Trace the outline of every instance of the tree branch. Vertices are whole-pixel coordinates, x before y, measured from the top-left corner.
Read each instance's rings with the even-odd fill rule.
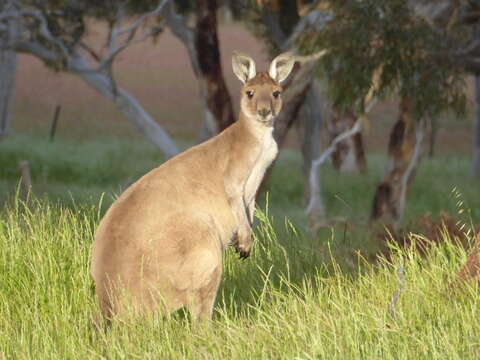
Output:
[[[120,25],[123,21],[124,17],[122,8],[120,6],[115,23],[112,27],[110,34],[107,48],[108,50],[107,56],[101,60],[100,69],[110,65],[118,54],[130,45],[143,41],[149,37],[158,34],[160,28],[155,28],[148,32],[138,39],[134,38],[140,26],[150,17],[160,14],[165,6],[170,0],[162,0],[154,10],[139,17],[134,23],[134,24],[124,29],[120,29]],[[117,37],[127,34],[126,39],[121,44],[117,45]]]
[[[279,14],[271,10],[270,7],[266,6],[267,7],[263,7],[262,15],[262,19],[264,24],[267,28],[270,35],[270,39],[272,40],[276,47],[281,48],[287,38],[286,34],[283,31],[280,26],[279,19]]]
[[[305,210],[306,215],[310,215],[315,209],[316,205],[318,201],[319,193],[319,188],[318,169],[331,155],[335,151],[336,147],[339,143],[361,131],[361,119],[359,118],[351,128],[344,132],[340,134],[336,137],[325,151],[316,159],[312,162],[309,179],[310,191],[310,198],[307,206]]]
[[[17,52],[23,53],[27,53],[35,56],[47,63],[56,63],[61,60],[60,56],[55,52],[43,46],[36,42],[30,41],[22,41],[18,40],[13,43],[12,48]]]
[[[293,48],[295,42],[302,33],[308,28],[312,27],[319,31],[333,18],[333,13],[330,11],[312,10],[298,20],[291,33],[287,36],[283,31],[280,26],[278,13],[273,12],[269,7],[264,7],[262,13],[262,19],[268,30],[272,41],[281,51],[286,51]]]
[[[163,129],[143,108],[133,97],[120,87],[115,92],[111,87],[111,81],[107,75],[98,71],[90,70],[88,63],[82,55],[77,54],[68,64],[68,68],[69,72],[76,74],[89,85],[95,89],[100,93],[114,102],[125,116],[134,123],[137,128],[144,134],[149,141],[157,146],[167,158],[178,154],[178,149],[173,141]]]
[[[467,71],[476,75],[480,74],[480,58],[461,57],[457,57],[457,63],[461,66]]]
[[[112,63],[115,59],[123,50],[132,45],[143,41],[152,36],[156,35],[160,31],[159,28],[155,28],[145,33],[142,37],[135,39],[136,34],[140,26],[150,17],[160,14],[165,6],[170,0],[162,0],[155,9],[139,17],[131,26],[121,29],[121,25],[124,20],[124,7],[119,5],[113,26],[111,26],[107,41],[107,55],[99,61],[98,71],[106,73],[111,83],[111,86],[116,94],[117,89],[117,85],[113,75]],[[117,45],[117,41],[120,36],[126,36],[125,40],[121,43]]]
[[[364,111],[351,128],[335,137],[328,148],[316,159],[312,163],[310,171],[309,182],[310,190],[309,192],[310,198],[307,206],[304,212],[310,217],[312,217],[315,210],[321,204],[318,169],[335,151],[338,144],[350,137],[360,132],[362,123],[365,123],[367,115],[378,101],[378,98],[373,96],[380,86],[380,79],[383,72],[383,66],[379,66],[374,72],[372,79],[372,84],[367,94],[363,100]],[[323,50],[315,54],[311,55],[305,58],[317,59],[328,53],[328,50]]]
[[[305,56],[296,56],[295,59],[299,64],[303,66],[304,65],[308,63],[313,62],[318,60],[324,56],[328,54],[329,50],[328,49],[324,49],[313,54]]]
[[[55,37],[49,30],[47,21],[41,10],[31,9],[25,9],[6,12],[0,14],[0,21],[14,20],[19,23],[23,23],[24,30],[30,32],[29,40],[25,40],[26,36],[17,38],[12,41],[11,47],[17,51],[31,54],[44,61],[49,65],[61,65],[61,70],[75,74],[103,95],[115,103],[122,113],[145,135],[147,139],[158,147],[167,158],[177,154],[178,150],[174,142],[163,129],[143,108],[137,101],[124,90],[116,87],[114,76],[112,70],[112,64],[116,56],[128,46],[141,41],[155,34],[158,29],[154,29],[137,38],[135,36],[138,29],[147,18],[160,13],[169,0],[162,0],[156,9],[140,17],[132,26],[119,30],[123,15],[120,9],[107,43],[108,51],[106,56],[102,58],[93,49],[83,42],[77,43],[77,47],[70,46],[63,42],[61,37]],[[80,48],[84,50],[101,65],[96,69],[90,65],[85,56],[80,52]],[[121,44],[117,44],[118,35],[127,36]],[[24,21],[30,19],[31,17],[35,21]],[[39,37],[43,41],[36,41]]]
[[[69,50],[65,44],[61,41],[55,38],[51,33],[48,26],[45,16],[39,11],[31,9],[24,10],[15,10],[6,12],[0,15],[0,21],[11,19],[18,20],[22,18],[26,18],[30,17],[35,19],[39,23],[38,32],[43,38],[59,49],[62,54],[64,58],[68,58],[69,54]]]
[[[176,12],[175,7],[173,0],[172,0],[167,3],[162,13],[168,26],[174,35],[183,43],[187,50],[194,74],[198,77],[200,74],[200,66],[198,60],[194,42],[195,36],[195,31],[186,24],[184,17]]]
[[[100,62],[101,60],[100,55],[93,49],[87,44],[82,41],[82,42],[79,43],[79,46],[87,52],[95,61]]]
[[[301,146],[303,161],[304,189],[304,201],[306,205],[310,198],[310,192],[309,179],[312,161],[319,156],[321,148],[321,129],[327,112],[326,105],[323,100],[320,93],[320,86],[318,80],[314,78],[307,92],[305,101],[302,106],[303,114],[303,123],[301,135]],[[325,218],[325,209],[320,192],[318,194],[317,202],[314,208],[314,214],[311,214],[310,218],[316,217],[321,218]]]
[[[314,28],[319,32],[327,23],[333,19],[333,14],[330,10],[326,12],[318,10],[310,11],[310,12],[301,18],[295,26],[292,32],[284,42],[281,46],[281,50],[284,51],[292,47],[297,39],[306,29],[310,27]]]
[[[415,137],[416,141],[414,146],[414,150],[408,166],[401,179],[400,185],[401,187],[400,191],[400,195],[399,212],[398,210],[399,217],[396,222],[395,226],[400,222],[401,218],[400,218],[404,211],[408,182],[410,179],[413,172],[416,168],[418,163],[421,152],[423,141],[425,126],[423,119],[416,124],[416,128]]]
[[[99,71],[101,71],[112,64],[114,60],[117,55],[128,47],[135,44],[142,42],[149,38],[149,37],[157,35],[160,30],[156,28],[147,32],[142,36],[138,38],[131,37],[129,36],[127,40],[121,44],[117,46],[113,46],[109,49],[108,54],[104,59],[100,59]]]

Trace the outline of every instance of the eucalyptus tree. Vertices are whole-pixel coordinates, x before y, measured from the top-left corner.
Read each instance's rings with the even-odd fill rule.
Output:
[[[476,104],[476,109],[474,130],[473,147],[473,156],[472,171],[472,175],[476,177],[480,177],[480,77],[476,75],[475,80],[475,88],[476,94],[475,98]]]
[[[280,147],[284,142],[290,130],[295,127],[299,130],[303,160],[304,186],[304,197],[307,204],[311,197],[309,182],[309,178],[313,160],[319,155],[321,134],[324,119],[328,116],[328,107],[321,94],[321,87],[314,75],[316,55],[309,61],[299,62],[284,86],[285,90],[282,96],[285,101],[284,109],[276,120],[274,135]],[[238,16],[244,21],[255,36],[264,42],[267,50],[273,55],[281,51],[290,51],[298,53],[297,40],[305,30],[313,26],[322,27],[321,13],[314,11],[303,13],[299,3],[274,0],[268,1],[257,1],[258,6],[252,1],[246,0]],[[312,223],[325,217],[326,211],[319,191],[316,191],[314,204],[308,214]]]
[[[17,57],[15,51],[9,48],[10,35],[14,36],[16,32],[15,24],[11,21],[4,24],[10,30],[7,32],[0,33],[0,116],[0,139],[4,137],[9,133],[11,118],[11,106],[14,94]],[[0,3],[0,14],[14,9],[11,1],[4,1]]]
[[[151,142],[158,147],[167,158],[179,153],[177,147],[172,139],[148,113],[135,98],[117,84],[114,68],[116,57],[128,47],[139,42],[158,36],[163,28],[161,24],[143,26],[148,22],[160,16],[169,0],[161,0],[139,15],[132,15],[138,12],[136,1],[116,1],[112,0],[101,2],[90,0],[69,1],[63,0],[42,0],[38,1],[22,0],[10,0],[14,6],[0,13],[0,35],[9,39],[8,48],[17,52],[30,54],[41,60],[49,67],[60,72],[67,72],[77,76],[113,103],[141,132]],[[104,39],[103,52],[96,51],[86,36],[88,25],[87,19],[93,17],[105,22],[109,27]],[[11,32],[14,27],[15,33]]]
[[[294,2],[290,2],[275,0],[257,0],[262,6],[263,16],[252,25],[256,32],[268,42],[275,44],[282,38],[282,34],[287,34],[290,39],[289,46],[294,48],[298,46],[294,41],[301,32],[311,28],[317,31],[323,28],[330,14],[324,11],[326,7],[325,1],[312,1],[298,0]],[[335,168],[341,171],[350,172],[366,170],[366,161],[362,134],[359,130],[353,135],[337,143],[331,157]],[[354,127],[358,115],[352,110],[339,109],[333,104],[329,104],[332,109],[324,115],[328,138],[331,143],[341,134]],[[322,99],[323,104],[328,99]],[[270,47],[275,50],[275,45]]]
[[[476,73],[480,70],[480,39],[476,39],[474,29],[478,20],[478,2],[436,1],[423,0],[419,1],[389,0],[380,2],[373,0],[351,1],[331,0],[317,2],[332,19],[319,32],[311,28],[300,40],[303,50],[307,52],[327,48],[329,53],[322,63],[321,73],[328,78],[329,92],[333,103],[344,109],[357,108],[360,113],[365,105],[358,99],[363,99],[370,88],[373,75],[380,68],[382,72],[375,96],[382,97],[395,93],[400,96],[399,116],[390,133],[388,152],[389,159],[382,179],[376,189],[371,216],[372,220],[382,219],[396,226],[402,217],[408,186],[413,180],[420,156],[424,130],[424,118],[436,118],[442,112],[450,110],[462,115],[465,110],[464,76],[468,71]]]
[[[232,106],[231,97],[225,82],[221,65],[220,48],[217,32],[217,15],[218,5],[217,0],[199,0],[194,2],[188,1],[178,4],[172,0],[166,6],[162,14],[167,25],[175,36],[182,42],[187,51],[193,71],[198,81],[200,97],[204,108],[204,128],[201,138],[205,139],[223,130],[235,121],[235,117]],[[193,27],[189,25],[186,18],[188,14],[193,15],[195,19]]]

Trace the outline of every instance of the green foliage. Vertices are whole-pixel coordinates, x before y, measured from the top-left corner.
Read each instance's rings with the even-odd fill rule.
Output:
[[[62,43],[64,49],[70,53],[84,38],[87,34],[88,30],[88,19],[96,18],[97,20],[106,21],[111,29],[120,14],[128,16],[142,14],[155,9],[158,5],[158,1],[146,0],[141,1],[133,0],[121,1],[109,0],[105,1],[85,0],[74,1],[70,0],[48,0],[44,1],[28,0],[21,0],[17,3],[21,9],[32,10],[40,14],[45,20],[48,30],[56,40]],[[57,52],[64,51],[51,41],[47,41],[42,33],[40,21],[38,17],[33,17],[25,22],[30,30],[29,36],[32,41],[37,41],[48,49]],[[54,63],[47,63],[47,65],[55,70],[60,71],[65,67],[65,59],[62,52],[61,60]],[[163,30],[157,26],[156,31],[156,37]]]
[[[214,319],[210,326],[194,327],[184,314],[127,323],[114,321],[108,332],[96,331],[92,323],[96,309],[92,281],[89,274],[90,247],[99,215],[96,207],[66,208],[34,200],[27,208],[16,201],[1,211],[0,222],[0,350],[2,359],[107,359],[124,358],[161,359],[326,359],[476,359],[480,356],[478,319],[480,306],[477,288],[468,284],[463,292],[453,293],[446,287],[467,256],[465,251],[448,238],[424,259],[411,251],[394,250],[392,262],[382,261],[374,267],[357,258],[358,266],[353,274],[346,274],[329,255],[328,239],[324,239],[322,251],[316,242],[310,244],[296,234],[293,228],[287,225],[286,235],[280,236],[275,233],[268,217],[260,213],[253,256],[241,262],[232,251],[227,251],[222,284],[215,307]],[[399,299],[391,312],[391,295],[400,288]],[[404,269],[404,279],[401,284],[396,272],[400,263]]]
[[[159,2],[158,0],[140,0],[142,1],[134,0],[129,0],[127,3],[127,7],[131,13],[135,13],[137,14],[149,11],[153,9],[158,6]],[[177,10],[178,11],[183,14],[192,13],[196,6],[196,1],[190,0],[174,0],[175,5]]]
[[[331,0],[333,18],[322,30],[306,32],[302,37],[300,43],[304,52],[309,53],[326,48],[331,50],[323,62],[322,75],[328,77],[333,101],[337,106],[351,107],[364,98],[371,86],[374,71],[380,67],[384,67],[378,95],[383,96],[394,91],[411,100],[417,118],[427,115],[434,115],[446,110],[453,110],[458,113],[465,111],[464,70],[454,61],[453,52],[469,38],[469,30],[462,27],[447,29],[432,26],[425,19],[415,15],[406,0],[387,0],[383,1],[369,0],[362,1],[352,0]],[[360,111],[363,105],[360,101]]]
[[[287,37],[291,32],[292,32],[299,19],[296,2],[287,0],[279,0],[278,3],[279,8],[277,12],[279,19],[279,24],[281,29]]]
[[[299,19],[296,2],[287,0],[272,1],[277,5],[267,3],[263,6],[258,6],[254,0],[243,0],[236,2],[236,6],[240,7],[239,18],[246,23],[248,28],[255,36],[263,41],[271,54],[276,54],[279,50],[279,44],[275,41],[274,36],[271,31],[271,27],[267,23],[266,18],[268,17],[273,23],[277,24],[283,42],[291,34]]]

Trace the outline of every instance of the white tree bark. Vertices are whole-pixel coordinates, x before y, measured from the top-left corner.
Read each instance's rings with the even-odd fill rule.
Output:
[[[177,12],[173,1],[169,1],[164,8],[162,13],[168,26],[172,32],[184,45],[188,53],[193,72],[198,81],[200,97],[203,105],[203,117],[204,121],[199,140],[203,141],[213,136],[234,122],[235,119],[229,93],[224,80],[218,50],[218,39],[216,33],[216,13],[213,9],[217,8],[217,0],[197,1],[196,27],[189,27],[185,18]]]
[[[397,220],[394,224],[395,228],[397,228],[401,220],[404,213],[408,183],[411,180],[413,172],[415,171],[417,167],[419,162],[422,149],[424,135],[425,125],[423,120],[419,120],[416,125],[415,138],[415,143],[412,156],[407,168],[401,179],[400,185],[401,187],[400,192],[398,212],[399,216]]]
[[[331,143],[328,148],[324,150],[322,154],[312,162],[309,178],[310,192],[310,198],[305,210],[305,214],[311,217],[312,225],[315,229],[315,225],[318,221],[317,215],[319,206],[323,206],[321,202],[319,173],[318,172],[320,167],[332,154],[335,151],[336,147],[339,143],[361,131],[361,117],[356,122],[353,127],[338,135]]]
[[[307,203],[310,198],[310,193],[309,178],[313,159],[319,157],[321,146],[321,130],[323,121],[325,114],[325,105],[321,99],[320,90],[320,86],[317,80],[313,80],[311,85],[306,95],[305,103],[303,104],[301,112],[302,116],[302,129],[300,136],[302,144],[301,147],[303,159],[304,185],[304,198]],[[314,211],[319,218],[325,217],[325,211],[323,201],[319,198],[317,201],[317,205]],[[320,198],[320,191],[318,194]]]
[[[10,132],[11,110],[11,105],[13,100],[15,89],[15,83],[16,65],[17,59],[15,51],[8,49],[10,38],[14,34],[13,23],[9,21],[9,30],[0,34],[0,139],[6,136]],[[6,7],[0,6],[0,10],[8,10],[9,4],[7,4]]]
[[[78,55],[69,62],[68,67],[69,71],[77,75],[86,83],[94,88],[100,93],[115,103],[119,109],[137,128],[149,141],[158,147],[167,158],[171,157],[179,153],[178,149],[173,141],[163,129],[148,113],[140,104],[139,102],[123,89],[118,87],[114,91],[107,76],[95,71],[89,71],[87,62],[82,56]]]
[[[11,104],[14,96],[16,65],[16,55],[14,51],[8,50],[2,50],[2,40],[0,37],[0,111],[0,138],[8,135],[10,128],[10,118]]]
[[[148,113],[135,98],[123,89],[118,87],[115,80],[112,67],[115,59],[118,54],[132,44],[142,41],[157,33],[157,29],[146,32],[140,37],[136,37],[137,31],[147,19],[158,15],[169,0],[162,0],[154,10],[141,16],[136,21],[123,28],[124,18],[121,11],[117,14],[117,18],[111,29],[105,45],[107,55],[101,56],[85,43],[81,43],[83,49],[87,50],[97,62],[98,67],[89,63],[77,47],[71,48],[58,37],[51,33],[44,15],[39,10],[28,8],[1,13],[0,18],[4,23],[0,23],[0,31],[5,28],[5,22],[13,22],[25,33],[33,32],[36,36],[29,40],[26,36],[11,38],[9,46],[17,52],[29,53],[48,64],[62,64],[62,70],[79,76],[84,82],[115,103],[119,109],[142,133],[151,143],[158,147],[167,158],[174,156],[179,152],[174,142],[163,129]],[[26,22],[24,18],[34,18],[36,22]],[[39,37],[42,41],[37,41],[35,37]]]
[[[476,177],[480,177],[480,76],[475,76],[475,88],[476,92],[475,97],[476,107],[474,131],[473,148],[472,175]]]
[[[422,147],[425,128],[425,123],[423,119],[415,119],[413,113],[410,99],[403,95],[400,102],[398,119],[391,130],[388,148],[388,160],[385,168],[385,172],[377,186],[373,200],[371,219],[372,223],[381,220],[383,224],[389,226],[392,230],[397,230],[403,215],[406,199],[406,195],[409,187],[412,182],[421,157]]]

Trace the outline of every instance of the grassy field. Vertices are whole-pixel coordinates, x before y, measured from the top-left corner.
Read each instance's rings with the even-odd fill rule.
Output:
[[[0,143],[0,165],[2,172],[0,179],[0,203],[14,194],[19,180],[18,162],[27,159],[31,166],[34,192],[37,197],[47,197],[51,201],[69,206],[73,203],[96,205],[104,193],[104,210],[123,188],[150,170],[160,165],[163,160],[156,149],[142,139],[100,138],[88,141],[58,139],[51,143],[43,136],[23,134],[13,136]],[[474,221],[480,222],[480,195],[478,191],[478,181],[469,176],[470,158],[462,154],[439,154],[433,159],[424,157],[417,172],[415,180],[409,191],[404,221],[406,226],[420,216],[430,213],[436,218],[442,210],[454,215],[458,212],[457,200],[451,194],[453,188],[462,195],[465,205]],[[346,218],[352,224],[361,225],[367,223],[375,187],[383,173],[386,159],[382,154],[368,153],[368,174],[350,174],[346,176],[333,170],[329,163],[322,168],[321,184],[328,217]],[[280,154],[268,184],[268,194],[270,201],[270,210],[281,223],[286,216],[302,230],[307,224],[303,211],[303,187],[302,162],[298,150],[284,149]],[[265,207],[265,194],[260,199],[260,208]]]
[[[94,141],[57,140],[52,143],[37,135],[16,135],[0,143],[0,168],[4,171],[0,181],[0,203],[15,195],[19,180],[18,162],[28,158],[32,170],[33,192],[36,197],[71,208],[77,205],[97,206],[101,203],[101,215],[126,186],[163,161],[157,150],[145,142],[119,138],[107,138]],[[366,175],[346,175],[336,172],[328,163],[321,171],[322,192],[328,217],[339,219],[335,225],[312,234],[308,227],[308,222],[303,210],[303,183],[301,159],[298,152],[286,149],[282,151],[267,184],[267,191],[260,196],[259,208],[266,208],[267,196],[275,230],[283,236],[285,220],[291,221],[303,237],[311,239],[322,251],[327,238],[335,242],[334,252],[342,266],[351,259],[358,250],[371,260],[384,244],[368,224],[371,204],[376,186],[385,166],[385,157],[375,154],[368,154],[369,170]],[[467,175],[470,163],[468,157],[457,155],[441,155],[436,158],[423,160],[408,195],[403,227],[408,231],[422,231],[415,224],[419,217],[429,215],[435,222],[443,211],[455,219],[480,223],[480,198],[477,181]],[[460,210],[456,194],[460,194],[463,202]],[[459,211],[463,212],[462,216],[458,216]]]
[[[313,234],[308,231],[302,209],[301,161],[298,153],[288,150],[282,153],[269,182],[268,200],[263,194],[257,214],[256,243],[252,258],[241,262],[231,249],[226,254],[223,280],[215,308],[214,320],[210,327],[192,327],[187,314],[178,313],[166,318],[126,324],[116,322],[108,333],[96,332],[91,325],[95,304],[92,281],[89,275],[89,252],[95,228],[102,213],[124,186],[161,162],[156,150],[141,141],[101,139],[87,142],[67,140],[50,143],[39,136],[15,136],[1,143],[0,166],[4,170],[0,188],[6,202],[0,220],[0,354],[3,358],[29,359],[144,358],[159,359],[399,359],[476,359],[480,356],[479,299],[476,287],[469,285],[464,291],[452,294],[447,286],[466,259],[466,250],[458,244],[459,239],[471,243],[470,222],[478,222],[480,205],[477,183],[467,176],[469,163],[467,157],[443,155],[433,160],[424,159],[408,197],[404,226],[409,227],[417,217],[430,211],[435,219],[442,209],[466,224],[460,239],[443,234],[443,241],[424,259],[412,250],[391,248],[389,261],[374,258],[384,245],[367,226],[371,197],[386,160],[380,156],[370,155],[368,175],[344,176],[325,166],[322,176],[323,192],[329,216],[346,218],[346,222]],[[13,200],[18,179],[17,161],[27,158],[31,163],[35,199],[26,207]],[[400,264],[404,270],[404,279],[400,280],[396,271]],[[392,312],[392,295],[399,292],[398,300]]]
[[[469,177],[471,114],[463,121],[441,118],[436,158],[424,158],[409,191],[402,227],[405,232],[423,233],[417,219],[424,217],[437,224],[441,212],[447,212],[460,231],[455,234],[443,232],[427,257],[420,257],[413,248],[405,249],[395,244],[388,246],[368,224],[374,190],[384,170],[387,135],[396,116],[395,100],[377,105],[371,115],[370,129],[364,133],[368,154],[368,174],[344,176],[325,164],[321,174],[322,192],[329,218],[338,218],[336,224],[312,234],[303,212],[303,180],[296,138],[291,133],[268,182],[268,192],[261,195],[258,207],[253,255],[242,262],[232,250],[227,251],[221,288],[216,302],[213,323],[208,327],[193,327],[185,313],[130,324],[114,322],[108,333],[98,332],[91,326],[95,307],[93,284],[89,274],[90,248],[96,226],[107,207],[126,186],[163,161],[157,150],[145,142],[114,106],[72,76],[54,73],[28,55],[20,57],[13,117],[13,135],[0,143],[0,359],[405,359],[480,359],[479,297],[477,288],[471,283],[462,291],[452,292],[448,285],[464,262],[472,239],[471,225],[480,223],[480,203],[479,182]],[[199,92],[183,46],[167,31],[154,47],[143,43],[121,55],[116,66],[119,84],[134,95],[175,139],[187,139],[181,147],[189,146],[201,128]],[[235,48],[250,53],[264,69],[267,61],[260,43],[239,24],[221,26],[220,37],[223,68],[236,107],[239,84],[230,70],[230,54]],[[27,207],[14,199],[19,179],[18,163],[28,159],[32,170],[33,196]],[[63,105],[55,142],[47,141],[54,106]],[[410,235],[410,241],[428,241],[420,235]],[[96,25],[90,34],[96,36],[105,30]],[[388,261],[379,254],[388,254]]]
[[[480,306],[477,288],[469,285],[462,291],[453,292],[447,287],[466,257],[465,251],[446,235],[441,245],[434,247],[427,258],[421,258],[413,251],[393,249],[391,262],[380,260],[374,267],[358,255],[354,271],[343,272],[329,249],[339,240],[335,235],[320,244],[299,234],[291,224],[285,223],[281,237],[273,227],[269,215],[257,212],[256,245],[251,258],[241,262],[231,249],[226,253],[223,282],[216,303],[213,322],[208,326],[193,327],[186,314],[178,313],[163,319],[158,318],[129,323],[114,322],[112,328],[106,333],[93,330],[92,319],[95,308],[92,282],[88,270],[90,246],[99,215],[97,206],[66,206],[33,201],[27,209],[14,201],[3,211],[0,229],[0,357],[8,359],[284,359],[478,359],[480,355],[480,329],[478,325]],[[396,292],[399,301],[391,301]],[[398,275],[401,266],[404,275]]]

